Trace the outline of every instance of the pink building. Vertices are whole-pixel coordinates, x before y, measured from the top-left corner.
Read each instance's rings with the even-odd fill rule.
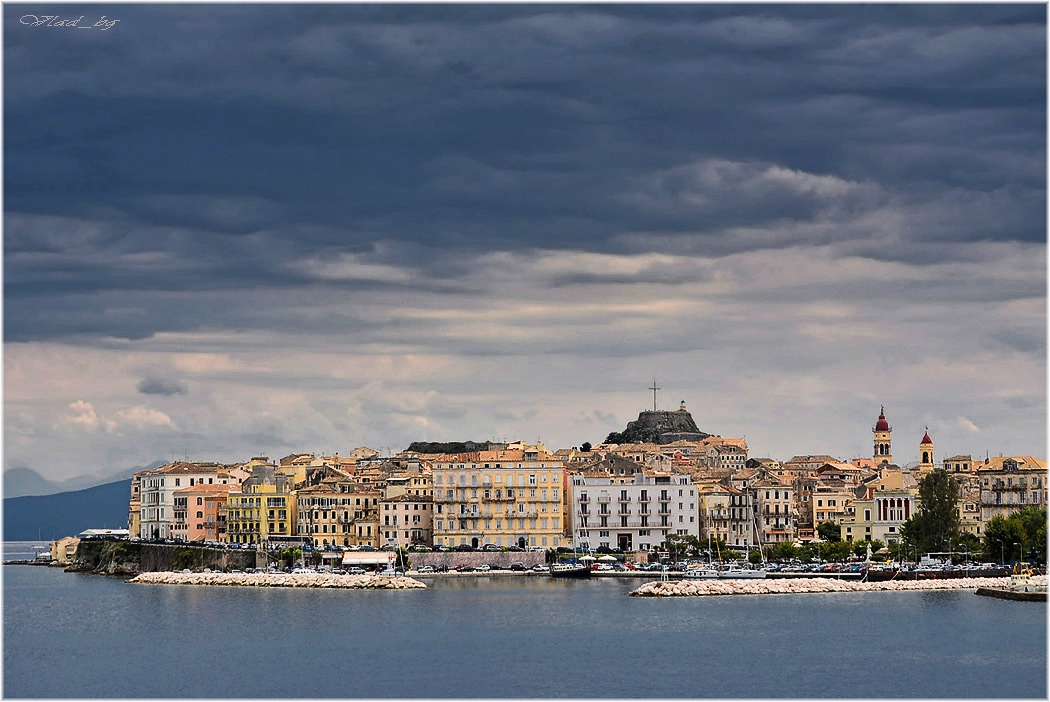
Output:
[[[219,484],[200,484],[195,486],[182,489],[174,492],[175,506],[175,523],[173,527],[173,537],[191,541],[226,541],[226,507],[229,490],[234,486]]]

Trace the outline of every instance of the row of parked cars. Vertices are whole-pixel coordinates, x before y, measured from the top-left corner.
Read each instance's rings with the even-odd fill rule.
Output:
[[[523,562],[516,562],[507,566],[496,564],[484,564],[475,566],[467,564],[461,564],[454,567],[454,571],[462,573],[471,572],[483,572],[504,570],[508,570],[516,572],[525,572],[530,570]],[[531,569],[537,572],[546,572],[549,568],[544,565],[535,565]],[[421,568],[418,572],[423,573],[427,567]]]

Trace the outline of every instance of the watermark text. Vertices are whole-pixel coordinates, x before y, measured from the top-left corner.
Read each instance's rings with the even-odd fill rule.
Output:
[[[64,19],[57,15],[39,15],[28,14],[20,17],[20,24],[32,27],[62,27],[84,29],[97,29],[103,31],[109,30],[121,20],[108,20],[105,15],[93,24],[85,23],[83,15],[78,18],[70,18]]]

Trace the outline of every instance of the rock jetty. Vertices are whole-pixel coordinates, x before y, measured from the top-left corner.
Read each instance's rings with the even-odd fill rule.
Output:
[[[151,584],[267,587],[331,588],[354,589],[385,589],[398,590],[426,588],[425,584],[412,578],[404,577],[388,577],[376,575],[343,575],[316,573],[295,574],[279,573],[220,573],[145,572],[133,578],[127,582]]]
[[[652,581],[644,584],[629,594],[633,596],[650,597],[667,597],[766,594],[787,594],[921,590],[947,590],[1003,587],[1004,578],[966,578],[935,580],[867,582],[848,581],[826,578],[808,578],[804,579],[748,579]],[[1045,584],[1047,576],[1037,576],[1036,580]]]

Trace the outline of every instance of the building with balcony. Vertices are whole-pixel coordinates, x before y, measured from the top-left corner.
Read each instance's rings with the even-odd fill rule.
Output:
[[[239,490],[229,492],[227,504],[227,533],[229,542],[243,544],[267,544],[271,539],[288,542],[295,532],[295,513],[293,496],[286,475],[272,465],[255,465],[252,470],[252,476],[243,482]]]
[[[562,461],[541,444],[529,445],[518,443],[503,449],[433,456],[433,544],[451,547],[463,545],[479,548],[485,545],[500,547],[545,548],[563,546],[566,542],[566,476]]]
[[[1046,508],[1047,504],[1047,464],[1045,460],[1029,456],[987,457],[983,464],[977,466],[976,472],[980,489],[979,508],[981,512],[981,521],[986,524],[990,520],[998,516],[1008,516],[1024,507]]]
[[[174,499],[175,522],[172,531],[172,538],[193,542],[208,541],[226,541],[226,511],[230,485],[218,484],[198,484],[194,486],[183,488],[175,492]]]
[[[763,474],[747,477],[734,477],[728,489],[730,493],[729,512],[729,545],[747,548],[771,545],[795,539],[795,518],[794,489],[770,475]]]
[[[408,546],[413,545],[431,545],[433,541],[433,498],[429,496],[400,493],[395,496],[381,498],[379,505],[379,514],[381,518],[380,531],[380,539],[384,545]]]
[[[720,483],[712,482],[697,483],[697,490],[699,513],[699,535],[702,542],[709,537],[729,543],[730,529],[730,517],[731,491],[725,486]]]
[[[574,546],[585,549],[618,548],[624,551],[647,551],[657,548],[670,535],[684,535],[699,536],[698,504],[696,489],[690,476],[635,472],[631,481],[599,472],[572,474],[572,529]]]
[[[310,539],[314,548],[323,549],[328,546],[350,546],[356,543],[354,500],[360,498],[351,492],[353,486],[349,479],[327,479],[316,485],[301,488],[295,491],[294,498],[296,514],[295,534],[305,539]]]
[[[131,534],[143,538],[184,538],[183,532],[173,533],[173,527],[176,522],[175,511],[175,494],[178,490],[203,484],[217,484],[236,487],[236,483],[225,466],[212,462],[193,462],[177,461],[152,470],[137,473],[133,479],[133,486],[137,477],[139,486],[139,532]],[[129,507],[129,515],[134,504],[134,487]]]

